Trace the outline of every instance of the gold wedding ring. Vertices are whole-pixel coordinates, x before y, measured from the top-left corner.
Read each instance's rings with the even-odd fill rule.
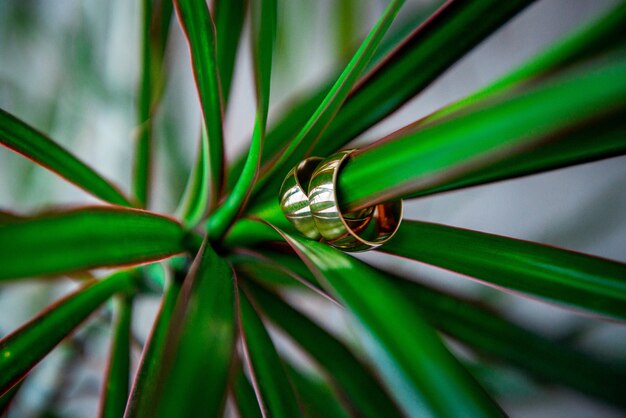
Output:
[[[287,218],[300,233],[309,238],[316,240],[320,238],[320,234],[313,219],[310,209],[308,194],[308,187],[313,171],[323,159],[318,157],[311,157],[304,160],[289,171],[281,187],[280,194],[280,205],[283,212]]]
[[[336,187],[338,174],[343,164],[354,150],[337,152],[319,163],[312,174],[308,190],[308,198],[310,206],[310,211],[318,231],[325,241],[329,244],[344,251],[356,252],[369,250],[378,247],[386,242],[394,235],[398,228],[402,217],[402,200],[380,204],[357,211],[343,214],[339,207]]]
[[[300,233],[311,239],[321,239],[330,245],[344,251],[355,252],[373,249],[388,241],[398,229],[402,216],[402,201],[379,204],[356,211],[342,213],[338,204],[336,188],[338,174],[343,164],[354,150],[338,152],[325,159],[314,157],[307,158],[289,171],[281,187],[280,194],[280,206],[286,217]]]

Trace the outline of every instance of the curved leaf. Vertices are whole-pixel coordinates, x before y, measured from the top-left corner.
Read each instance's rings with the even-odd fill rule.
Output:
[[[387,273],[388,279],[420,309],[425,318],[436,327],[450,336],[483,353],[505,361],[541,379],[569,386],[581,392],[622,407],[626,405],[626,400],[623,395],[623,383],[626,379],[626,369],[593,358],[565,345],[548,339],[511,322],[494,311],[462,298],[431,289],[411,281]]]
[[[164,82],[163,77],[163,62],[172,14],[172,5],[171,0],[142,0],[142,11],[141,70],[140,82],[138,88],[137,111],[137,118],[139,129],[137,140],[135,146],[135,158],[133,170],[133,194],[140,206],[145,208],[147,205],[151,175],[152,143],[152,118],[159,100]]]
[[[543,143],[567,142],[569,132],[587,124],[591,127],[578,133],[592,133],[594,128],[601,127],[607,115],[619,115],[626,107],[626,59],[622,56],[608,60],[602,67],[567,74],[529,89],[502,97],[477,108],[425,126],[415,132],[400,131],[386,140],[382,140],[354,155],[345,165],[338,179],[342,209],[354,209],[397,198],[418,196],[423,190],[442,186],[462,179],[465,174],[474,172],[490,164],[536,149]],[[572,142],[581,148],[565,154],[562,160],[556,155],[538,162],[559,160],[558,165],[577,163],[581,157],[585,160],[623,153],[626,149],[626,143],[611,135],[599,137],[611,143],[597,142],[585,136]],[[532,162],[535,170],[546,169]],[[573,156],[579,159],[566,160]]]
[[[505,289],[509,289],[607,315],[622,321],[626,320],[626,265],[621,263],[525,241],[447,226],[415,221],[404,221],[394,238],[380,250],[388,253],[414,259],[476,278],[483,282]]]
[[[222,94],[226,104],[228,100],[230,94],[236,57],[244,22],[247,6],[247,0],[214,0],[214,9],[216,32],[216,47],[217,61]]]
[[[547,171],[590,162],[622,155],[626,152],[626,145],[624,139],[626,135],[626,120],[619,113],[599,122],[595,122],[569,133],[560,140],[549,142],[535,148],[517,153],[479,169],[468,173],[457,179],[444,182],[438,185],[424,188],[412,194],[411,197],[418,197],[515,178],[523,176],[541,173]]]
[[[288,376],[293,383],[297,393],[303,405],[303,409],[307,412],[307,417],[314,418],[348,418],[350,417],[332,389],[327,383],[321,379],[306,375],[292,367],[288,367]]]
[[[243,352],[250,368],[250,373],[255,384],[255,392],[265,416],[291,418],[303,416],[299,408],[293,387],[286,374],[285,366],[280,358],[264,325],[254,308],[243,291],[239,291],[241,329],[243,342]]]
[[[127,409],[124,414],[125,418],[149,416],[149,412],[157,401],[157,385],[154,383],[159,375],[160,370],[162,366],[160,362],[163,357],[164,349],[167,339],[166,339],[176,301],[180,292],[181,284],[175,280],[169,280],[164,292],[160,309],[147,342],[143,351],[128,401]]]
[[[255,65],[255,81],[257,97],[257,107],[254,130],[247,159],[242,171],[233,189],[224,202],[209,219],[207,226],[209,236],[213,242],[220,242],[247,201],[252,191],[252,187],[257,176],[265,134],[269,104],[271,73],[274,46],[276,34],[277,5],[275,0],[262,0],[254,2],[252,9],[252,25],[254,52],[253,56]]]
[[[0,416],[4,417],[8,416],[8,412],[11,406],[13,401],[17,395],[24,381],[22,380],[16,384],[4,394],[0,395]]]
[[[447,2],[383,60],[359,81],[335,118],[312,148],[302,147],[285,163],[284,167],[266,187],[268,193],[273,200],[288,169],[296,164],[303,158],[303,154],[325,156],[339,149],[370,127],[382,120],[424,89],[440,75],[468,52],[527,6],[533,2],[532,0],[512,0],[503,2],[498,0],[452,0]],[[292,137],[284,138],[285,145]]]
[[[107,370],[101,398],[101,403],[100,418],[118,418],[122,416],[126,407],[128,397],[130,366],[130,345],[132,310],[132,305],[133,301],[132,296],[118,296],[116,301],[115,312],[115,320]]]
[[[312,155],[326,155],[344,145],[350,140],[387,116],[421,91],[468,52],[534,1],[532,0],[512,0],[504,2],[495,0],[449,0],[425,22],[412,33],[376,67],[366,74],[355,88],[346,104],[312,151]]]
[[[131,291],[135,283],[134,273],[130,271],[123,271],[112,275],[105,279],[86,284],[82,288],[60,300],[43,311],[30,321],[11,334],[0,340],[0,395],[4,394],[16,384],[44,357],[63,339],[68,335],[86,318],[115,293]]]
[[[425,319],[438,329],[451,337],[484,354],[506,362],[541,379],[571,387],[583,393],[619,406],[624,406],[623,383],[626,378],[626,369],[597,360],[566,345],[546,338],[512,322],[493,310],[477,302],[443,292],[384,271],[387,281],[404,294],[421,312]],[[315,280],[301,260],[294,256],[281,255],[281,269],[295,271],[306,280]],[[274,251],[267,256],[275,256]]]
[[[348,96],[351,90],[372,58],[383,37],[403,4],[405,0],[391,0],[382,15],[367,36],[322,102],[295,138],[289,143],[284,151],[280,153],[278,159],[269,165],[269,170],[263,176],[259,182],[260,184],[278,172],[279,175],[293,154],[301,156],[315,143],[336,115]]]
[[[139,210],[104,207],[91,207],[56,213],[0,224],[0,280],[27,277],[44,274],[55,274],[99,267],[126,265],[162,259],[184,251],[187,239],[186,234],[178,223],[162,216]]]
[[[262,418],[262,416],[254,389],[248,379],[243,372],[241,365],[239,365],[232,382],[235,405],[241,418]]]
[[[130,202],[118,189],[73,155],[45,135],[0,108],[0,143],[55,173],[89,193],[109,203],[125,206],[131,206]]]
[[[199,252],[189,273],[185,280],[172,314],[162,356],[158,362],[160,366],[159,377],[150,383],[156,386],[151,405],[152,409],[142,410],[142,416],[157,417],[192,416],[219,417],[224,408],[228,379],[235,343],[235,283],[232,269],[205,241]]]
[[[222,193],[225,169],[224,164],[223,131],[222,123],[223,115],[223,107],[218,74],[215,40],[215,27],[205,0],[173,0],[179,20],[188,40],[191,56],[192,66],[204,119],[204,124],[208,134],[209,144],[211,194],[212,196],[211,204],[216,205]]]
[[[189,176],[185,190],[181,198],[176,214],[188,228],[194,227],[202,220],[206,213],[209,202],[209,193],[210,189],[209,180],[210,175],[209,158],[209,144],[208,135],[203,125],[201,129],[201,135],[199,141],[198,151],[196,155],[196,160]]]
[[[244,246],[247,247],[267,241],[281,241],[281,236],[271,228],[258,221],[246,218],[242,218],[237,221],[230,230],[223,243],[225,247],[230,248],[240,247]],[[283,218],[287,224],[288,222],[278,207],[278,211],[273,212],[279,219]]]
[[[268,130],[264,143],[264,150],[261,160],[262,164],[273,158],[290,140],[294,138],[329,92],[341,72],[336,71],[316,88],[304,93],[296,93],[287,103],[284,110],[284,114]],[[390,27],[388,34],[381,42],[368,67],[371,68],[395,47],[411,32],[423,22],[443,0],[437,0],[432,4],[421,7],[406,16],[399,16],[397,21],[400,25]],[[227,182],[228,189],[233,187],[244,166],[246,155],[242,155],[231,165]],[[406,22],[398,22],[402,17]],[[344,68],[348,61],[339,67]]]
[[[294,257],[286,252],[274,251],[269,251],[258,248],[254,250],[240,250],[229,257],[233,263],[237,271],[266,285],[271,288],[276,287],[295,287],[301,289],[308,289],[331,301],[335,302],[321,287],[315,278],[310,273],[308,269],[301,263],[297,264],[293,263]]]
[[[626,23],[626,4],[620,3],[599,19],[552,45],[532,59],[491,84],[464,98],[435,112],[416,123],[421,124],[449,114],[475,102],[489,97],[520,84],[559,70],[575,63],[580,60],[599,55],[625,42],[622,35],[623,28]]]
[[[422,318],[419,312],[402,293],[389,284],[383,275],[361,262],[338,251],[327,245],[285,234],[283,235],[312,270],[320,282],[339,298],[351,312],[362,329],[366,349],[373,362],[405,412],[411,416],[431,415],[438,416],[503,416],[502,412],[467,371],[445,347],[436,333]]]
[[[402,415],[392,400],[373,374],[344,344],[301,313],[293,308],[276,296],[259,286],[253,286],[255,300],[270,319],[296,341],[300,347],[311,355],[316,361],[340,387],[351,401],[353,408],[359,411],[359,416],[368,417],[401,417]]]

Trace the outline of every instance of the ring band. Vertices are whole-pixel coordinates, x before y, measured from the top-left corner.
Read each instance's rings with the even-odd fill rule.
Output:
[[[377,247],[388,241],[396,233],[402,218],[402,200],[375,205],[355,212],[342,214],[338,204],[336,191],[337,177],[342,165],[354,150],[337,152],[321,162],[313,171],[309,187],[308,199],[310,203],[310,211],[318,231],[327,243],[344,251],[356,252],[369,250]]]
[[[282,184],[280,191],[281,198],[280,203],[281,208],[286,217],[300,233],[309,238],[317,240],[321,237],[312,216],[309,203],[307,189],[314,170],[323,159],[318,157],[311,157],[302,161],[290,170]]]

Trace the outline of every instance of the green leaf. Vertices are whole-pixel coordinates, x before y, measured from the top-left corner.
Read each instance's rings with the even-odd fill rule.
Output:
[[[143,352],[135,377],[128,402],[127,410],[124,415],[125,418],[148,416],[154,405],[157,401],[157,386],[155,383],[159,375],[162,366],[161,362],[167,340],[166,338],[171,321],[176,301],[180,292],[181,284],[175,280],[169,280],[164,292],[159,312]]]
[[[240,364],[235,372],[232,384],[233,388],[233,393],[237,410],[242,418],[261,418],[262,416],[254,389],[248,379],[245,375]]]
[[[388,253],[417,260],[476,278],[483,282],[502,288],[525,293],[545,299],[599,313],[622,321],[626,320],[626,264],[530,242],[447,226],[415,221],[404,221],[394,238],[380,250]]]
[[[387,273],[388,280],[412,301],[415,306],[419,306],[422,313],[427,320],[443,332],[482,353],[505,361],[541,379],[569,386],[581,392],[622,407],[626,405],[626,400],[623,395],[623,383],[626,379],[626,369],[597,360],[566,345],[548,339],[511,322],[499,314],[474,302],[435,290],[405,279]]]
[[[349,418],[350,416],[340,402],[336,394],[327,382],[319,378],[308,376],[292,367],[288,367],[288,375],[295,387],[298,395],[303,405],[303,409],[307,412],[307,417],[314,418]]]
[[[304,350],[319,364],[338,385],[349,399],[353,408],[359,412],[359,416],[368,417],[401,417],[402,415],[383,387],[369,368],[352,353],[348,347],[308,318],[268,291],[259,286],[251,286],[255,299],[264,313],[268,316],[270,320],[286,332]]]
[[[247,7],[247,0],[214,0],[214,10],[216,30],[216,45],[217,61],[222,94],[226,104],[228,102],[236,57],[244,21]]]
[[[249,198],[253,185],[258,173],[266,127],[269,104],[271,73],[274,46],[276,34],[277,5],[275,0],[261,0],[253,3],[252,10],[252,27],[254,51],[255,79],[257,98],[257,107],[254,130],[248,155],[246,162],[235,186],[224,202],[215,212],[209,220],[207,225],[209,237],[215,242],[220,242]]]
[[[316,88],[303,94],[298,92],[288,101],[288,106],[285,106],[285,112],[273,125],[268,131],[264,143],[264,151],[261,157],[262,164],[266,163],[276,155],[289,141],[295,137],[326,96],[341,73],[341,71],[336,71]],[[417,12],[410,13],[398,28],[392,26],[381,43],[370,63],[368,68],[373,68],[377,62],[395,47],[414,29],[424,22],[424,21],[442,0],[437,0],[431,5],[418,8]],[[230,168],[229,175],[227,179],[229,189],[233,188],[242,170],[247,156],[242,154]],[[343,70],[349,61],[339,67]],[[259,199],[265,194],[260,194]]]
[[[133,296],[123,296],[121,295],[116,297],[115,316],[115,320],[107,370],[101,404],[100,417],[105,418],[118,418],[123,416],[128,397],[129,389],[130,359],[130,342]]]
[[[535,173],[574,164],[612,157],[624,152],[625,123],[620,114],[616,117],[583,128],[569,134],[566,141],[551,142],[505,159],[454,181],[450,181],[438,186],[427,188],[415,193],[413,197],[426,195]],[[544,52],[490,85],[416,122],[409,129],[414,131],[423,125],[467,107],[473,105],[479,100],[483,101],[491,99],[505,90],[536,80],[540,76],[544,76],[588,57],[605,53],[617,44],[624,42],[620,34],[626,22],[626,4],[619,4],[606,15],[579,31],[550,47]],[[588,141],[592,136],[595,141]]]
[[[159,417],[190,416],[221,416],[225,403],[228,378],[235,342],[235,285],[232,268],[205,242],[199,252],[189,273],[185,280],[172,315],[162,357],[158,362],[161,368],[158,379],[150,383],[157,386],[156,391],[152,397],[151,410],[142,411],[142,416]]]
[[[10,389],[6,392],[0,396],[0,417],[8,417],[8,412],[12,405],[14,400],[21,388],[24,383],[25,379],[23,379],[16,384]]]
[[[469,373],[445,347],[436,333],[423,319],[418,309],[400,292],[388,283],[384,275],[361,262],[338,251],[327,245],[297,237],[284,234],[285,239],[289,242],[311,269],[321,283],[337,296],[350,311],[363,332],[365,347],[373,362],[407,415],[460,416],[503,416],[501,411]]]
[[[16,384],[44,357],[63,339],[68,335],[86,318],[115,293],[131,291],[135,280],[133,273],[129,271],[122,271],[114,274],[103,280],[90,282],[75,292],[55,303],[13,333],[0,340],[0,395],[4,394]]]
[[[223,117],[223,105],[220,89],[216,54],[215,27],[205,0],[174,0],[175,6],[179,20],[188,40],[191,56],[192,66],[204,119],[204,124],[208,134],[209,144],[211,195],[212,195],[211,204],[216,205],[222,193],[224,178],[224,158],[222,121]]]
[[[613,115],[619,116],[626,106],[626,58],[622,55],[606,61],[601,67],[575,71],[513,94],[509,94],[472,109],[431,124],[427,124],[417,131],[401,131],[356,154],[346,163],[338,180],[342,209],[354,209],[389,200],[418,196],[428,189],[445,186],[449,182],[462,181],[463,177],[491,164],[534,150],[544,143],[567,142],[571,131],[588,125],[581,133],[591,133]],[[606,155],[615,155],[626,151],[626,143],[611,135],[601,135],[600,139],[610,143],[596,142],[586,135],[572,142],[580,147],[565,154],[563,158],[550,152],[537,162],[526,160],[537,171],[547,169],[538,164],[546,163],[560,165],[571,164]]]
[[[186,187],[176,212],[177,217],[182,219],[184,225],[189,228],[193,228],[202,220],[206,213],[209,201],[209,192],[210,188],[209,181],[210,174],[209,159],[209,144],[208,135],[203,125],[202,127],[198,150],[196,160],[188,179]]]
[[[245,250],[232,254],[229,258],[233,263],[237,272],[252,278],[271,287],[279,287],[286,286],[291,287],[308,288],[319,293],[324,292],[315,278],[311,276],[307,268],[301,263],[293,263],[294,257],[290,254],[274,251],[265,251],[259,248],[253,251],[251,250]]]
[[[98,174],[92,169],[45,135],[0,108],[0,143],[55,173],[89,193],[109,203],[125,206],[131,206],[129,200],[114,186]]]
[[[439,330],[475,350],[490,357],[502,360],[540,379],[568,386],[590,396],[620,406],[624,406],[623,385],[626,375],[625,367],[600,361],[569,346],[546,338],[514,323],[478,302],[430,288],[384,271],[387,280],[410,300],[421,312],[425,319]],[[313,280],[312,275],[301,260],[296,257],[284,254],[280,254],[282,269],[296,271],[306,280]],[[273,258],[280,253],[272,252],[266,255]],[[263,298],[257,297],[258,302],[262,302]],[[271,310],[265,309],[266,313],[271,314]],[[571,364],[577,365],[574,369]]]
[[[485,98],[493,97],[494,95],[523,83],[534,81],[539,77],[562,69],[584,59],[602,54],[619,45],[623,45],[625,41],[621,35],[626,21],[626,4],[620,3],[603,16],[590,24],[550,46],[535,57],[498,80],[470,95],[456,102],[441,109],[416,123],[421,124],[444,116]]]
[[[573,132],[569,133],[560,140],[546,143],[534,148],[515,154],[465,175],[457,179],[444,182],[435,186],[425,188],[412,194],[412,197],[424,196],[463,188],[535,174],[547,171],[622,155],[626,152],[626,121],[619,113],[603,120],[579,128]]]
[[[89,207],[46,215],[0,224],[0,274],[0,280],[22,278],[45,274],[56,274],[100,267],[110,267],[159,260],[184,251],[187,243],[187,236],[179,224],[168,218],[145,211],[107,207]]]
[[[226,248],[244,247],[248,247],[267,241],[282,241],[281,236],[276,231],[260,222],[251,219],[243,218],[237,221],[230,230],[223,243]],[[288,223],[276,203],[277,211],[272,212],[276,217],[284,219],[285,222]]]
[[[309,155],[325,156],[339,149],[370,127],[383,119],[426,88],[433,81],[468,52],[527,6],[533,2],[532,0],[481,0],[465,1],[455,0],[447,2],[422,25],[358,82],[335,118],[312,148],[301,147],[285,164],[272,181],[267,184],[266,188],[270,198],[274,199],[283,178],[289,169],[301,160],[305,152]],[[291,137],[285,137],[282,144],[287,144]],[[274,164],[270,160],[267,165]],[[269,197],[263,193],[263,198]]]
[[[141,70],[140,82],[138,87],[137,114],[139,130],[135,148],[135,159],[133,171],[133,194],[140,206],[145,208],[147,204],[151,174],[152,144],[152,119],[159,101],[164,83],[163,76],[163,62],[172,14],[172,5],[171,0],[142,0],[142,11]]]
[[[263,323],[244,292],[240,290],[239,295],[241,330],[242,334],[244,355],[249,365],[252,378],[255,383],[255,390],[265,416],[271,416],[277,418],[290,418],[302,416],[293,388],[287,376],[284,364],[280,358]]]
[[[384,35],[393,21],[405,0],[391,0],[382,15],[366,37],[362,44],[317,109],[297,135],[280,155],[277,160],[271,163],[269,169],[259,183],[261,184],[276,173],[280,176],[285,165],[294,153],[300,157],[315,143],[336,115],[364,70],[371,60]]]

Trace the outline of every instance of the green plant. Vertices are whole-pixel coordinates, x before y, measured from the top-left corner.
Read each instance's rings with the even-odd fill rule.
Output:
[[[213,18],[204,0],[178,0],[173,2],[143,0],[142,72],[137,111],[140,130],[135,153],[132,196],[127,195],[44,134],[7,112],[0,110],[0,142],[109,204],[27,216],[4,212],[0,218],[0,281],[67,275],[79,280],[82,272],[106,266],[117,270],[98,281],[90,277],[76,290],[0,341],[0,411],[5,410],[32,368],[106,301],[115,298],[112,342],[101,406],[101,416],[221,416],[229,394],[241,416],[498,416],[504,413],[475,377],[481,375],[468,358],[452,354],[436,330],[476,352],[484,365],[498,359],[542,380],[567,386],[623,410],[626,406],[623,390],[626,369],[525,329],[481,302],[457,297],[376,268],[318,242],[294,234],[277,206],[277,192],[287,170],[307,155],[329,155],[420,92],[465,53],[532,2],[528,1],[452,0],[402,41],[401,35],[382,40],[404,1],[393,0],[340,74],[292,107],[270,130],[266,130],[276,23],[276,0],[216,1]],[[389,200],[415,198],[620,155],[626,151],[626,66],[625,41],[626,5],[622,2],[607,14],[489,86],[418,121],[356,153],[339,176],[342,209],[358,209]],[[495,286],[622,322],[626,317],[626,264],[530,242],[414,220],[405,220],[396,237],[380,251],[452,270]],[[186,34],[204,122],[196,162],[175,217],[147,212],[152,154],[152,118],[161,96],[169,23],[175,13]],[[224,160],[222,120],[231,85],[235,56],[246,12],[250,16],[257,104],[254,129],[247,155],[227,169]],[[328,298],[349,312],[361,344],[328,332],[282,297],[293,290]],[[133,386],[129,388],[130,326],[135,295],[163,291],[161,309],[143,352]],[[312,376],[277,350],[265,326],[271,321],[308,354],[321,374]]]

